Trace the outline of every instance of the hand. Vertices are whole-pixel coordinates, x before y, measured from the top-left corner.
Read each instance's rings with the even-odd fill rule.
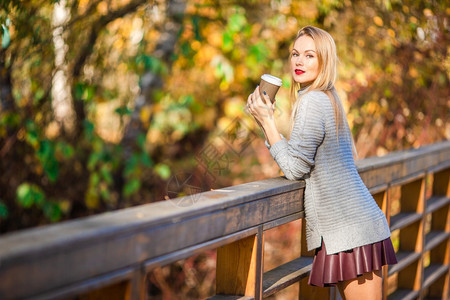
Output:
[[[247,102],[247,109],[253,116],[259,125],[263,130],[266,123],[274,120],[273,116],[275,108],[275,102],[272,104],[268,96],[269,95],[261,95],[258,87],[257,86],[253,93],[249,95]]]

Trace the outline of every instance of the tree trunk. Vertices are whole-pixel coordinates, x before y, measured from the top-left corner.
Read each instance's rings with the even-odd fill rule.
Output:
[[[66,6],[66,0],[62,0],[59,2],[55,3],[53,11],[53,40],[55,55],[55,73],[52,80],[52,107],[55,120],[63,131],[68,132],[72,132],[75,119],[75,116],[72,105],[71,89],[69,84],[67,72],[67,65],[66,61],[67,45],[64,38],[64,26],[70,18],[70,14],[69,10]]]

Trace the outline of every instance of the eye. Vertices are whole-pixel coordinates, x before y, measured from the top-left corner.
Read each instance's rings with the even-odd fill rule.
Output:
[[[306,57],[309,58],[314,58],[314,56],[310,54],[307,54]]]
[[[294,57],[298,56],[298,53],[297,52],[293,52],[292,55]]]

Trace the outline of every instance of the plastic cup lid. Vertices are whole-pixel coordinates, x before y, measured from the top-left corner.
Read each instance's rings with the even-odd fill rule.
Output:
[[[282,80],[279,78],[269,74],[263,74],[261,77],[261,79],[272,84],[280,86],[282,85]]]

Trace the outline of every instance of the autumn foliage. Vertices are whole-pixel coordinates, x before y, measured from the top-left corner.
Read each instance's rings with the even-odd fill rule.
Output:
[[[418,146],[450,138],[449,112],[450,108],[449,8],[446,1],[315,1],[227,1],[61,0],[10,1],[0,3],[1,42],[0,59],[0,226],[1,233],[155,201],[174,201],[177,205],[195,205],[174,200],[177,196],[280,175],[279,170],[263,143],[263,136],[256,123],[244,110],[246,100],[264,72],[283,78],[283,85],[277,97],[277,124],[284,134],[288,128],[290,75],[287,62],[293,38],[302,26],[311,24],[329,31],[335,39],[340,59],[338,89],[345,106],[360,158]]]

